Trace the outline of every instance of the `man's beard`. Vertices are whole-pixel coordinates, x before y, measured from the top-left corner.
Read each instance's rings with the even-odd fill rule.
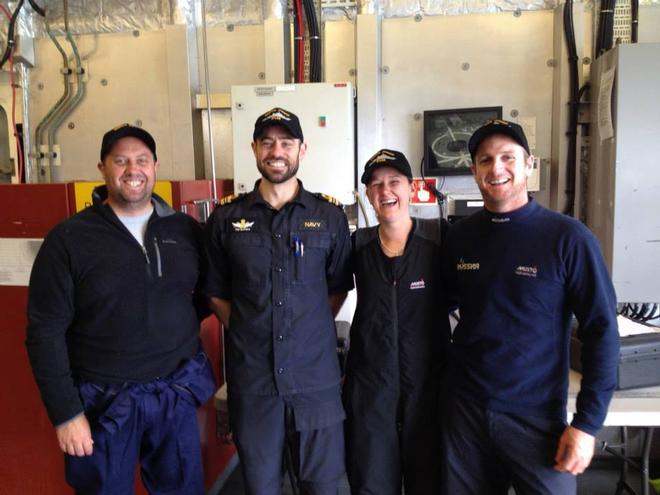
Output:
[[[299,167],[299,159],[296,155],[295,163],[291,164],[287,159],[269,159],[261,161],[257,160],[257,167],[263,178],[274,184],[280,184],[287,181],[296,175]],[[263,164],[264,161],[281,161],[287,164],[284,169],[276,171]]]

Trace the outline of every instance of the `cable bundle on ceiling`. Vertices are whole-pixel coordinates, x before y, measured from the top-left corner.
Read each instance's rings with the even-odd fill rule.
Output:
[[[320,31],[315,9],[314,0],[302,0],[306,17],[309,36],[310,56],[310,61],[309,82],[321,82],[321,46]]]
[[[305,71],[305,32],[307,30],[309,46],[309,72],[307,82],[320,82],[322,77],[322,62],[320,30],[315,7],[314,0],[293,0],[294,28],[294,82],[299,83],[306,82]]]
[[[304,16],[302,4],[302,0],[293,0],[294,26],[294,72],[295,70],[294,82],[301,83],[305,81],[304,60]]]

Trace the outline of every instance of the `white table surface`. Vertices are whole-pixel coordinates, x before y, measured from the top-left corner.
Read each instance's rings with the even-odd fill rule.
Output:
[[[660,426],[660,386],[615,391],[604,424],[606,426]],[[576,397],[580,387],[581,374],[573,370],[570,370],[568,401],[568,420],[570,421],[575,410]]]

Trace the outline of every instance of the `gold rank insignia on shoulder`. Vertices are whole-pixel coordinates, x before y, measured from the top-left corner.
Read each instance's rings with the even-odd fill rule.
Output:
[[[316,193],[317,197],[326,201],[338,207],[343,208],[343,205],[339,200],[332,196],[322,193]]]
[[[243,196],[242,194],[231,194],[221,198],[218,203],[219,206],[224,206],[230,204]]]

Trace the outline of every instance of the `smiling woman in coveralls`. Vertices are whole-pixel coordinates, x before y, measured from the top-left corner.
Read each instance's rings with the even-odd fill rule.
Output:
[[[405,488],[406,495],[438,494],[440,485],[440,437],[439,388],[449,330],[446,310],[442,308],[442,290],[440,276],[440,253],[442,233],[447,228],[444,220],[411,218],[407,207],[413,191],[411,185],[412,173],[407,158],[398,151],[382,149],[369,159],[361,179],[367,187],[367,196],[379,220],[378,226],[358,230],[354,235],[353,265],[358,295],[357,306],[351,330],[344,395],[347,412],[347,448],[349,481],[353,495],[397,495]]]

